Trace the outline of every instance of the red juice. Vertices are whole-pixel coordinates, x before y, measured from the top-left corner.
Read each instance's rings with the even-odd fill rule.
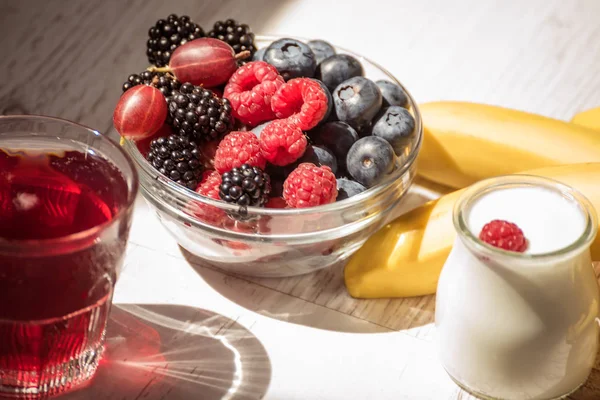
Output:
[[[0,149],[0,247],[9,251],[0,251],[0,394],[23,398],[38,398],[42,395],[60,393],[93,376],[99,361],[113,289],[125,249],[129,223],[109,224],[127,203],[128,190],[127,183],[120,171],[111,163],[93,152],[65,151],[50,153]],[[33,243],[28,252],[10,252],[10,245],[20,246]],[[35,244],[47,247],[50,242],[54,251],[37,253]]]

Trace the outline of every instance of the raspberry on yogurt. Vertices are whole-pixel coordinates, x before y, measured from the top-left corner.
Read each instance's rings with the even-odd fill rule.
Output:
[[[483,227],[479,235],[479,239],[490,245],[504,250],[516,252],[524,252],[527,248],[527,241],[521,229],[516,224],[502,220],[492,220]]]

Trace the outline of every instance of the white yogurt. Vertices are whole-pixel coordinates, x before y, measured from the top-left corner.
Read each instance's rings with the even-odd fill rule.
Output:
[[[493,399],[554,399],[568,394],[584,383],[592,369],[597,352],[599,327],[597,321],[600,297],[588,247],[584,246],[566,254],[536,259],[518,256],[509,256],[477,246],[460,231],[440,277],[436,303],[436,321],[440,359],[450,376],[462,387],[476,395]],[[576,200],[563,197],[559,191],[543,186],[507,186],[479,196],[462,210],[468,228],[476,238],[484,224],[494,219],[501,219],[516,223],[523,231],[529,242],[528,253],[538,255],[563,249],[577,241],[585,231],[588,222],[585,206]]]
[[[566,198],[556,191],[547,188],[532,186],[534,187],[516,187],[491,191],[483,195],[474,202],[466,218],[468,226],[474,236],[478,236],[485,224],[495,219],[505,220],[514,223],[521,228],[528,241],[527,254],[540,254],[552,252],[567,247],[573,243],[583,234],[586,224],[585,216],[580,206],[571,199]]]

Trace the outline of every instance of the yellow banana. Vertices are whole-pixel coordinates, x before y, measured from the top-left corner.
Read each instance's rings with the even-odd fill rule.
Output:
[[[559,165],[589,162],[600,162],[600,136],[596,131],[570,123],[528,113],[489,105],[460,102],[435,102],[420,105],[424,128],[423,144],[418,157],[417,171],[420,176],[431,181],[455,188],[462,188],[483,179],[495,176],[516,173],[520,171]]]
[[[572,118],[571,123],[588,128],[600,131],[600,106],[577,114]]]
[[[417,296],[435,293],[440,272],[453,244],[456,234],[453,226],[452,215],[454,204],[464,189],[443,196],[436,200],[431,201],[396,219],[385,226],[372,236],[368,240],[350,259],[345,269],[345,284],[351,296],[359,298],[380,298]],[[596,209],[600,210],[600,162],[559,166],[523,172],[529,174],[552,178],[564,183],[580,191],[590,200]],[[592,245],[592,260],[600,260],[600,234]]]
[[[452,192],[457,189],[451,187],[434,182],[430,181],[419,176],[416,176],[413,181],[413,185],[417,185],[421,187],[432,191],[441,195],[447,194]]]

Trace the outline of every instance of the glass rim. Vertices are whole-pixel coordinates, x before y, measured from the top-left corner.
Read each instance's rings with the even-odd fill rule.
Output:
[[[26,250],[28,255],[47,254],[47,249],[52,249],[49,253],[55,253],[63,254],[60,250],[61,246],[70,245],[69,252],[74,252],[89,244],[91,239],[96,238],[100,233],[105,231],[116,223],[121,221],[126,214],[132,209],[136,200],[139,187],[139,176],[136,168],[130,156],[113,140],[104,134],[87,126],[61,118],[42,115],[24,115],[0,115],[0,121],[4,121],[12,119],[47,121],[57,122],[66,125],[85,131],[99,138],[123,156],[131,170],[131,176],[132,184],[127,187],[128,195],[125,203],[118,211],[111,220],[82,231],[67,235],[49,239],[15,240],[7,240],[0,238],[0,254],[9,254],[20,253]],[[108,156],[101,152],[106,157],[107,161],[112,162]],[[124,180],[128,181],[128,176],[124,176]],[[115,166],[123,173],[122,169]]]
[[[415,128],[416,140],[404,163],[389,174],[378,184],[356,195],[341,201],[309,208],[279,209],[250,206],[244,208],[249,215],[258,216],[291,216],[344,211],[360,205],[366,201],[386,191],[394,181],[402,178],[415,162],[422,144],[423,136],[423,127],[421,115],[417,104],[411,94],[402,83],[398,81],[394,75],[379,64],[361,55],[340,46],[333,45],[336,50],[340,50],[357,58],[366,61],[385,75],[387,79],[400,86],[405,92],[415,120]],[[153,168],[141,154],[132,140],[122,139],[123,146],[134,161],[142,169],[141,185],[144,190],[144,179],[160,182],[162,189],[166,189],[173,195],[187,201],[191,201],[215,207],[221,210],[232,212],[238,212],[241,207],[206,197],[185,188],[165,177]],[[291,38],[304,41],[312,39],[291,35],[256,35],[256,41],[273,41],[285,38]]]
[[[555,179],[528,174],[515,174],[486,179],[471,186],[462,193],[453,208],[453,224],[459,236],[468,245],[479,251],[494,257],[507,258],[523,261],[537,261],[564,256],[579,251],[584,247],[589,246],[596,236],[598,228],[598,218],[591,202],[579,191]],[[504,250],[488,244],[480,240],[469,228],[464,215],[476,199],[489,192],[511,186],[542,187],[549,189],[559,194],[564,198],[576,203],[580,208],[585,217],[585,227],[582,233],[575,241],[564,247],[549,252],[530,254]]]

